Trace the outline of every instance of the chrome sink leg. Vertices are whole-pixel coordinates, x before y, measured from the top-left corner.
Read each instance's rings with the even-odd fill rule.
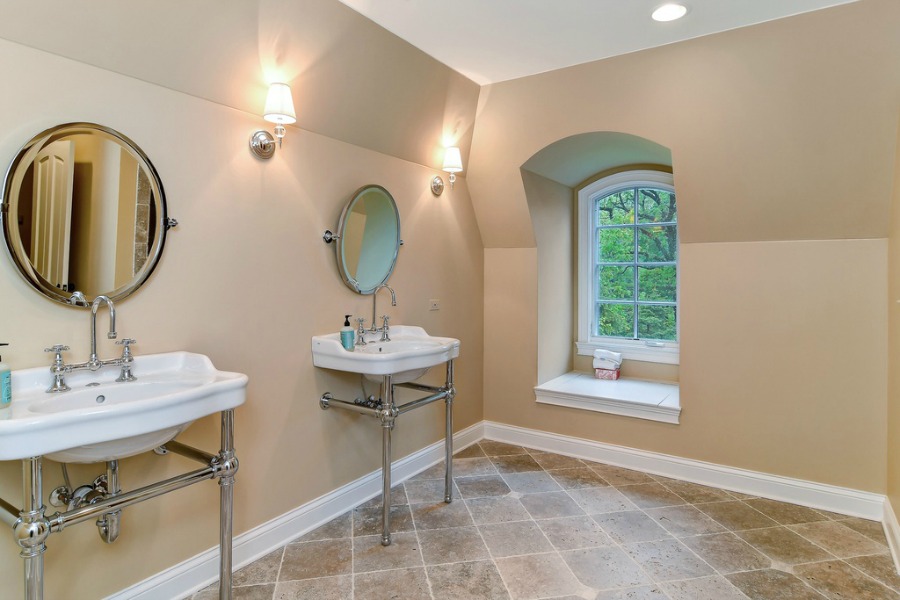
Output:
[[[45,508],[42,503],[42,469],[41,456],[23,460],[23,486],[24,506],[13,528],[15,540],[21,549],[19,554],[25,561],[24,568],[25,600],[43,600],[43,554],[46,550],[45,542],[50,533],[50,524],[44,513]]]
[[[383,489],[382,500],[382,532],[381,545],[386,546],[391,545],[390,522],[391,496],[391,438],[394,422],[398,414],[394,404],[392,379],[392,375],[384,375],[382,382],[382,403],[380,411],[383,434],[382,470]]]
[[[453,443],[453,435],[452,402],[455,395],[454,380],[454,362],[452,359],[446,363],[446,388],[448,393],[445,401],[446,407],[446,415],[445,420],[446,424],[445,437],[445,488],[444,503],[452,503],[452,488],[453,484],[452,473]]]
[[[221,412],[221,449],[217,460],[224,473],[219,477],[220,493],[220,555],[219,600],[232,600],[232,598],[233,498],[234,473],[237,469],[237,462],[234,452],[234,410],[229,410]]]

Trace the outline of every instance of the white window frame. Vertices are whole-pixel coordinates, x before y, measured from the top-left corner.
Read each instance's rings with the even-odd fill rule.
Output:
[[[592,355],[595,349],[603,348],[621,352],[625,359],[659,363],[680,364],[679,344],[680,334],[680,249],[676,256],[676,340],[672,342],[650,341],[594,336],[591,325],[594,318],[594,269],[593,258],[596,246],[595,234],[596,228],[592,221],[593,199],[624,188],[646,186],[675,192],[672,174],[663,171],[633,170],[618,173],[599,179],[578,190],[578,338],[576,345],[578,355]]]

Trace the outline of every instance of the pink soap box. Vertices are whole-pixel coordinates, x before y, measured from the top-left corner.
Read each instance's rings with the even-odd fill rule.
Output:
[[[620,369],[611,369],[595,368],[595,378],[603,380],[615,380],[619,379],[620,375]]]

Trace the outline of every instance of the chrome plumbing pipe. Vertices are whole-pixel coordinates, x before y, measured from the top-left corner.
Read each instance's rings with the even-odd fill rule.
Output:
[[[448,396],[448,391],[442,391],[442,392],[416,400],[408,402],[396,408],[399,414],[403,414],[414,409],[439,400],[445,400]]]
[[[211,465],[217,456],[179,442],[172,440],[161,446],[166,450],[195,461],[207,465]]]
[[[380,418],[380,413],[378,409],[368,407],[348,401],[335,398],[330,392],[326,392],[320,399],[320,407],[324,410],[333,407],[340,408],[360,413],[371,417]]]
[[[9,526],[13,527],[19,518],[19,510],[0,497],[0,521]]]
[[[395,384],[395,387],[402,387],[416,390],[421,391],[433,393],[437,393],[445,390],[445,388],[415,383],[413,382],[405,382],[403,383]]]
[[[105,513],[98,519],[97,524],[101,537],[105,543],[112,544],[118,539],[120,529],[121,509],[107,513]],[[107,478],[106,485],[108,497],[114,497],[121,493],[121,489],[119,485],[119,472],[117,460],[112,460],[107,462]]]

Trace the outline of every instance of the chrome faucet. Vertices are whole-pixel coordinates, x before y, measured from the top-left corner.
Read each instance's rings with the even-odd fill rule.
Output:
[[[105,303],[109,311],[109,330],[107,335],[108,339],[116,339],[117,335],[116,328],[116,322],[115,307],[113,302],[108,296],[102,295],[98,295],[91,305],[91,344],[90,357],[88,363],[88,368],[93,371],[98,370],[102,365],[102,361],[100,361],[97,354],[96,333],[96,326],[97,314],[101,303]]]
[[[373,313],[370,329],[369,331],[374,333],[380,330],[380,329],[376,327],[377,311],[377,294],[382,289],[387,289],[391,295],[391,305],[396,307],[396,296],[394,290],[386,284],[380,284],[374,291],[372,295],[373,297]]]

